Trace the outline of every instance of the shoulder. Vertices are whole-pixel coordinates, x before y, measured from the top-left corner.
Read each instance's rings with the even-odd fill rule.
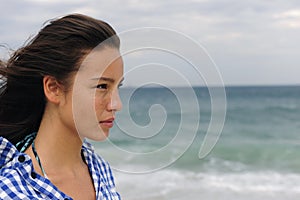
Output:
[[[18,167],[25,163],[25,161],[29,160],[29,158],[26,158],[26,155],[22,153],[19,152],[13,144],[12,144],[6,139],[2,137],[0,137],[0,176],[6,176],[6,175],[10,177],[13,175],[18,174],[16,170],[17,168]]]
[[[23,176],[26,170],[22,170],[21,165],[26,162],[29,158],[26,159],[24,155],[19,152],[14,145],[10,143],[6,138],[0,137],[0,198],[3,199],[14,199],[17,197],[19,199],[28,199],[25,194],[24,190],[29,190],[26,181],[24,181]]]
[[[0,198],[3,199],[16,199],[14,198],[23,199],[28,199],[25,194],[24,194],[19,191],[22,190],[23,186],[22,188],[21,180],[20,179],[15,177],[12,175],[8,175],[4,176],[0,175]]]
[[[0,168],[1,168],[9,162],[14,157],[15,157],[18,152],[14,145],[11,144],[6,138],[0,137]]]
[[[16,147],[4,138],[0,138],[0,190],[0,199],[10,200],[11,199],[23,199],[27,200],[48,199],[63,199],[67,196],[61,192],[47,179],[39,175],[34,171],[31,159],[27,154],[19,152]]]
[[[28,186],[26,182],[23,178],[18,172],[18,171],[10,167],[2,167],[0,171],[0,199],[8,199],[6,200],[13,199],[32,199],[36,199],[34,198],[30,198],[28,195],[34,191],[29,187]]]

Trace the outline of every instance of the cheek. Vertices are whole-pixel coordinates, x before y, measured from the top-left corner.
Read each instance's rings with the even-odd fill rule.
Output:
[[[101,115],[106,109],[107,102],[107,98],[106,98],[102,96],[95,96],[95,97],[94,105],[95,111],[97,114],[97,116],[101,116]]]

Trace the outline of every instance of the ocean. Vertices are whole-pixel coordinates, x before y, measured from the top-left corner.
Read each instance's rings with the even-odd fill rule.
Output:
[[[208,129],[210,121],[213,116],[211,107],[212,103],[208,89],[203,87],[192,88],[195,94],[186,93],[190,88],[178,88],[174,90],[162,87],[158,88],[141,88],[133,90],[127,88],[121,89],[121,98],[125,99],[124,110],[118,114],[116,124],[110,133],[109,139],[104,142],[92,142],[97,152],[111,164],[114,172],[117,188],[124,200],[183,200],[187,199],[232,200],[295,200],[300,198],[300,92],[300,87],[294,86],[268,87],[226,87],[226,117],[220,137],[216,138],[217,142],[208,155],[203,158],[199,158],[199,151]]]

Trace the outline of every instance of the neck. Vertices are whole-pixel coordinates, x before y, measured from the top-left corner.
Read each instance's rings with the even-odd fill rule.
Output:
[[[81,157],[82,141],[78,134],[77,134],[76,130],[72,131],[65,126],[57,120],[51,119],[43,118],[38,132],[35,141],[35,148],[37,152],[43,166],[48,176],[52,174],[65,173],[75,173],[78,166],[82,166],[84,162]]]

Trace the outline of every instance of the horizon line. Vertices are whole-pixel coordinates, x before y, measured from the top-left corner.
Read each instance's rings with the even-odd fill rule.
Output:
[[[217,88],[222,87],[226,88],[231,87],[300,87],[300,83],[298,84],[252,84],[254,85],[248,84],[230,84],[222,86],[218,85],[215,85],[209,87]],[[138,87],[149,88],[165,88],[165,86],[157,86],[159,85],[151,86],[144,85]],[[167,86],[170,88],[187,88],[187,86],[174,85],[172,86]],[[193,85],[190,87],[197,88],[207,88],[207,86],[203,85]],[[122,89],[127,89],[125,88],[132,89],[130,88],[135,88],[138,86],[131,85],[133,86],[128,86],[124,85],[123,87],[122,85]]]

